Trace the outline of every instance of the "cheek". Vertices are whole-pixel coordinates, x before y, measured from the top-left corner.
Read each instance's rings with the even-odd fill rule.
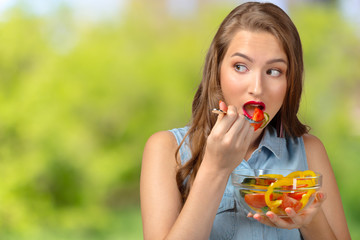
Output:
[[[283,98],[285,97],[287,85],[286,82],[281,84],[280,85],[275,87],[274,93],[276,96],[277,94],[279,98]]]
[[[273,102],[278,106],[279,110],[282,105],[285,98],[286,91],[287,89],[287,85],[286,80],[284,83],[277,85],[272,85],[272,91],[271,89],[272,94],[271,99],[273,99]]]
[[[232,102],[231,99],[242,94],[246,89],[245,84],[244,86],[244,81],[239,81],[239,77],[234,74],[230,73],[226,71],[221,71],[220,79],[221,89],[226,101],[231,102]]]

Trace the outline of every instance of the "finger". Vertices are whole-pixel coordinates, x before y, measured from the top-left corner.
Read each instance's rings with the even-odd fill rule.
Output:
[[[289,217],[296,226],[302,226],[302,225],[310,222],[313,217],[321,208],[320,209],[321,204],[325,201],[326,197],[326,194],[322,192],[317,192],[316,194],[315,192],[314,202],[308,207],[310,208],[305,209],[299,213],[296,213],[294,209],[290,208],[286,208],[285,211]]]
[[[261,215],[259,214],[255,214],[253,217],[254,219],[263,224],[265,224],[272,227],[276,227],[276,225],[270,221],[268,217],[266,216]]]
[[[228,108],[226,104],[226,103],[221,100],[219,100],[219,109],[222,111],[216,111],[217,115],[218,113],[217,122],[223,118],[226,113]]]
[[[315,197],[315,201],[316,203],[320,203],[320,204],[325,201],[327,197],[326,193],[320,191],[316,193]]]
[[[241,137],[241,134],[243,131],[246,135],[247,131],[244,132],[243,130],[244,128],[244,122],[245,124],[244,117],[240,114],[239,113],[237,118],[230,129],[229,130],[227,134],[230,137],[237,139]]]
[[[257,214],[254,214],[253,218],[262,223],[265,223],[266,219],[266,217],[260,214],[256,213]]]
[[[217,117],[217,119],[215,123],[213,128],[215,128],[218,124],[219,126],[220,121],[222,120],[225,115],[224,113],[219,113]]]
[[[226,103],[221,100],[219,100],[219,109],[222,111],[217,112],[218,114],[217,122],[223,118],[226,113],[228,108],[226,104]]]
[[[219,109],[223,111],[219,111],[218,114],[217,120],[213,128],[213,131],[215,131],[221,134],[227,131],[226,128],[222,127],[219,128],[218,125],[223,125],[222,120],[227,115],[228,108],[224,102],[220,100],[219,103]],[[233,111],[231,109],[230,111],[230,115],[232,115]],[[230,116],[231,119],[234,116]],[[215,130],[218,129],[217,131]]]
[[[303,219],[302,215],[297,214],[295,210],[292,208],[289,207],[285,209],[285,211],[288,216],[291,220],[294,225],[294,227],[297,227],[302,225],[303,223]]]
[[[238,115],[236,107],[232,106],[229,106],[227,112],[227,114],[219,114],[219,116],[216,123],[215,124],[214,129],[213,127],[214,134],[223,135],[229,131],[229,130],[237,119],[238,117]]]
[[[292,221],[292,219],[289,219],[290,221],[285,220],[285,218],[281,218],[277,215],[274,213],[270,211],[269,210],[266,214],[266,215],[272,223],[273,224],[277,227],[280,228],[288,229],[292,229],[295,228],[295,224]]]
[[[255,132],[254,129],[248,121],[245,121],[245,124],[244,124],[248,132],[246,133],[250,136],[252,136],[254,133]],[[245,119],[245,116],[242,117]]]
[[[320,191],[315,193],[314,201],[313,202],[309,208],[319,208],[326,199],[327,197],[327,195],[323,192]]]
[[[246,121],[244,116],[242,116],[244,122],[243,126],[244,138],[239,140],[237,143],[238,144],[244,144],[245,146],[249,146],[252,139],[252,137],[254,133],[254,131],[252,127],[248,121]]]

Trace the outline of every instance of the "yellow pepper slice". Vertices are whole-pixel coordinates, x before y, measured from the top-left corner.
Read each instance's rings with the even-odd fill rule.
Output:
[[[305,170],[307,171],[296,171],[289,174],[285,177],[293,178],[297,178],[312,177],[316,177],[316,175],[313,171],[309,170]],[[307,187],[314,186],[315,184],[315,179],[300,179],[296,181],[297,186],[298,185],[307,185]]]
[[[291,173],[286,176],[286,177],[291,178],[303,177],[303,172],[301,171],[295,171]]]
[[[307,170],[303,172],[303,176],[305,177],[309,176],[314,177],[316,177],[316,175],[313,171],[309,170]]]
[[[311,179],[312,185],[310,186],[314,186],[316,184],[315,179],[316,175],[313,171],[309,170],[307,170],[303,172],[304,177],[315,177]]]
[[[289,174],[285,177],[279,174],[266,174],[261,176],[265,176],[278,179],[269,186],[267,191],[265,194],[265,201],[270,210],[276,213],[278,212],[278,207],[282,204],[282,200],[276,200],[272,201],[270,198],[273,193],[275,188],[279,188],[283,186],[294,186],[296,183],[295,190],[299,186],[310,187],[315,185],[315,179],[300,179],[306,177],[316,177],[316,174],[310,170],[304,171],[295,171]],[[308,203],[309,199],[315,191],[312,189],[304,193],[300,201],[302,205],[301,209]]]
[[[308,203],[309,199],[314,192],[315,194],[315,190],[311,189],[313,190],[309,190],[306,194],[303,195],[301,200],[300,201],[302,204],[301,208],[300,209],[300,210]]]
[[[270,198],[270,197],[273,192],[275,187],[276,188],[278,187],[292,185],[293,182],[292,179],[288,178],[282,178],[273,183],[269,186],[267,191],[265,194],[265,201],[267,205],[272,211],[276,208],[282,204],[282,200],[278,200],[272,201]]]

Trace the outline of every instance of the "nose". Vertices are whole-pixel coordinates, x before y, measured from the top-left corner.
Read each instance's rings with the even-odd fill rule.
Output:
[[[252,79],[250,79],[250,81],[248,89],[248,93],[255,96],[260,96],[263,92],[263,77],[261,73],[258,73],[254,74]]]

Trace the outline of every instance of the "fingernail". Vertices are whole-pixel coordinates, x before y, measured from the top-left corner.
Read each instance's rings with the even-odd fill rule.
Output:
[[[274,215],[272,214],[267,214],[267,216],[271,219],[275,218],[274,217]]]
[[[324,198],[324,194],[322,193],[318,193],[319,200],[323,199]]]
[[[225,102],[221,100],[219,100],[219,108],[224,111],[226,112],[228,109],[228,108]]]
[[[292,213],[291,209],[285,209],[285,211],[287,214],[291,214]]]

